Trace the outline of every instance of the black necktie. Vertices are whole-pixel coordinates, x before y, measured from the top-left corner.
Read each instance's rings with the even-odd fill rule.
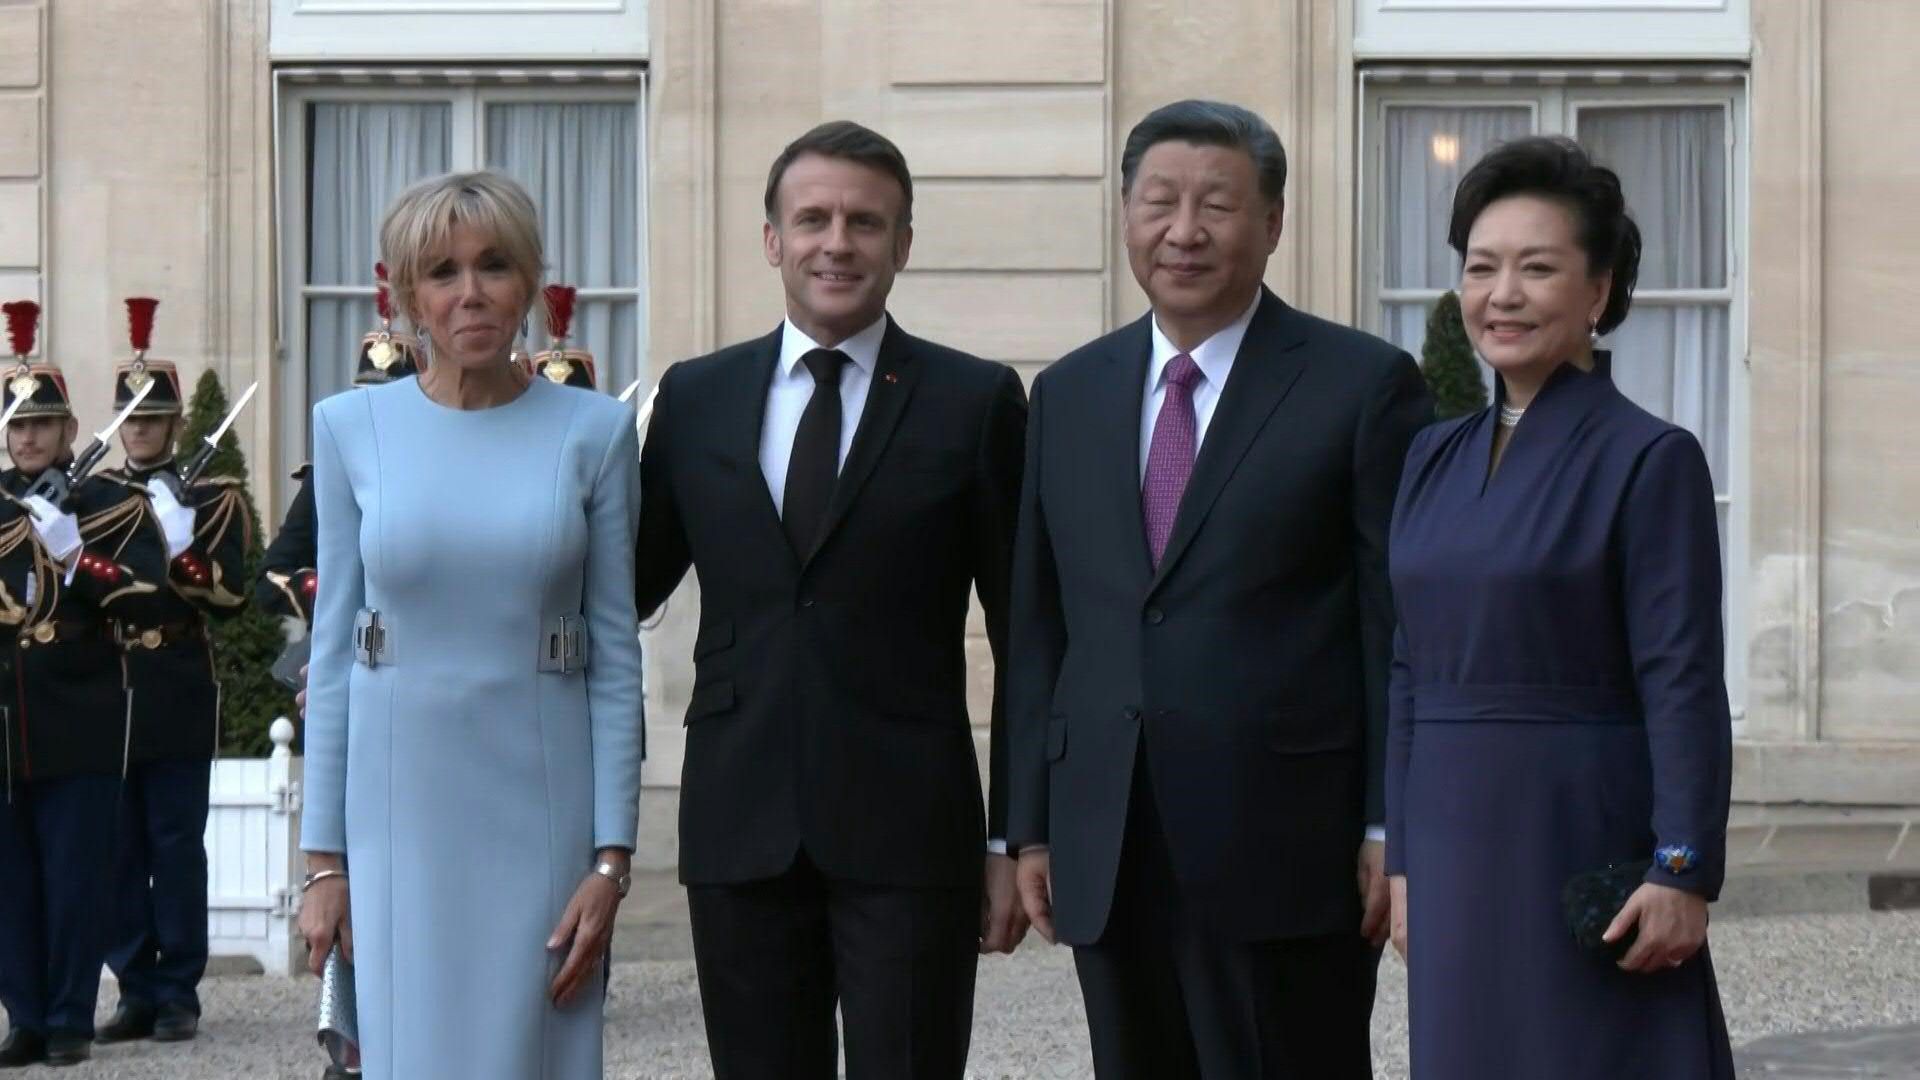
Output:
[[[837,479],[842,422],[842,405],[839,390],[840,374],[850,358],[839,350],[813,349],[801,359],[815,380],[814,391],[802,415],[793,442],[786,479],[782,511],[783,523],[795,553],[804,561],[818,541]]]

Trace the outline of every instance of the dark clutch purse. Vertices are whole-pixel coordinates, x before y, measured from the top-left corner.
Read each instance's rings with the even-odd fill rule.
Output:
[[[1563,890],[1562,903],[1566,920],[1576,942],[1584,949],[1604,954],[1616,961],[1629,949],[1637,935],[1637,927],[1630,929],[1621,940],[1609,944],[1601,937],[1631,896],[1643,883],[1652,866],[1652,860],[1640,860],[1635,862],[1614,864],[1603,869],[1583,872],[1570,877]]]

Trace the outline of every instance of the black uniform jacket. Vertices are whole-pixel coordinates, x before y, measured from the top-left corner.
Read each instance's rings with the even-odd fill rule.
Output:
[[[218,743],[219,691],[205,617],[236,614],[246,603],[245,561],[252,530],[240,481],[225,477],[203,477],[179,498],[197,510],[192,544],[178,556],[168,559],[165,537],[146,491],[146,485],[170,481],[158,473],[175,468],[171,459],[150,468],[105,470],[88,482],[114,494],[110,505],[81,520],[83,530],[102,534],[103,553],[129,569],[132,581],[108,595],[103,605],[114,622],[126,665],[132,717],[130,760],[135,764],[156,760],[213,757]]]
[[[112,560],[97,530],[82,530],[82,549],[68,569],[52,559],[24,509],[11,499],[0,499],[0,634],[4,634],[0,678],[0,709],[6,713],[6,757],[8,785],[80,775],[119,775],[124,771],[128,746],[128,704],[123,663],[101,604],[132,581],[131,571]],[[115,494],[95,483],[85,483],[75,492],[71,508],[79,519],[93,518]],[[36,477],[11,468],[0,474],[0,488],[18,498],[30,489]]]

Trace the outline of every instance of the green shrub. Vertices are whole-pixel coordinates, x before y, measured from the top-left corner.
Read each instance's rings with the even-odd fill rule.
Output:
[[[1450,291],[1439,299],[1428,318],[1422,352],[1422,369],[1435,400],[1437,419],[1445,420],[1479,411],[1487,406],[1488,399],[1477,358],[1468,340],[1457,295]]]

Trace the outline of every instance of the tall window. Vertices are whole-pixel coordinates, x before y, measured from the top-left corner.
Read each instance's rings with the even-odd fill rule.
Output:
[[[571,337],[596,356],[602,391],[616,393],[639,375],[645,339],[643,111],[638,71],[610,72],[600,85],[544,85],[525,72],[515,80],[429,87],[386,82],[326,85],[283,74],[281,231],[283,386],[304,390],[282,394],[282,429],[299,442],[284,448],[290,460],[303,460],[307,438],[306,414],[314,402],[349,386],[361,336],[375,325],[373,266],[378,258],[378,223],[394,196],[416,180],[454,170],[495,168],[525,184],[540,214],[549,280],[574,284],[580,291]],[[537,306],[527,328],[527,346],[536,350],[548,343]]]
[[[1644,72],[1640,84],[1624,84],[1621,72],[1597,77],[1575,72],[1484,73],[1479,79],[1448,71],[1444,82],[1415,68],[1367,72],[1364,111],[1367,179],[1363,191],[1363,317],[1379,333],[1419,356],[1428,314],[1439,295],[1457,286],[1460,264],[1445,238],[1453,190],[1466,170],[1498,142],[1531,133],[1569,134],[1618,175],[1645,243],[1630,317],[1600,344],[1612,351],[1614,379],[1623,393],[1646,409],[1694,432],[1707,454],[1716,486],[1728,603],[1729,677],[1737,708],[1743,699],[1745,563],[1745,391],[1743,292],[1738,283],[1743,225],[1743,82],[1737,72]]]

